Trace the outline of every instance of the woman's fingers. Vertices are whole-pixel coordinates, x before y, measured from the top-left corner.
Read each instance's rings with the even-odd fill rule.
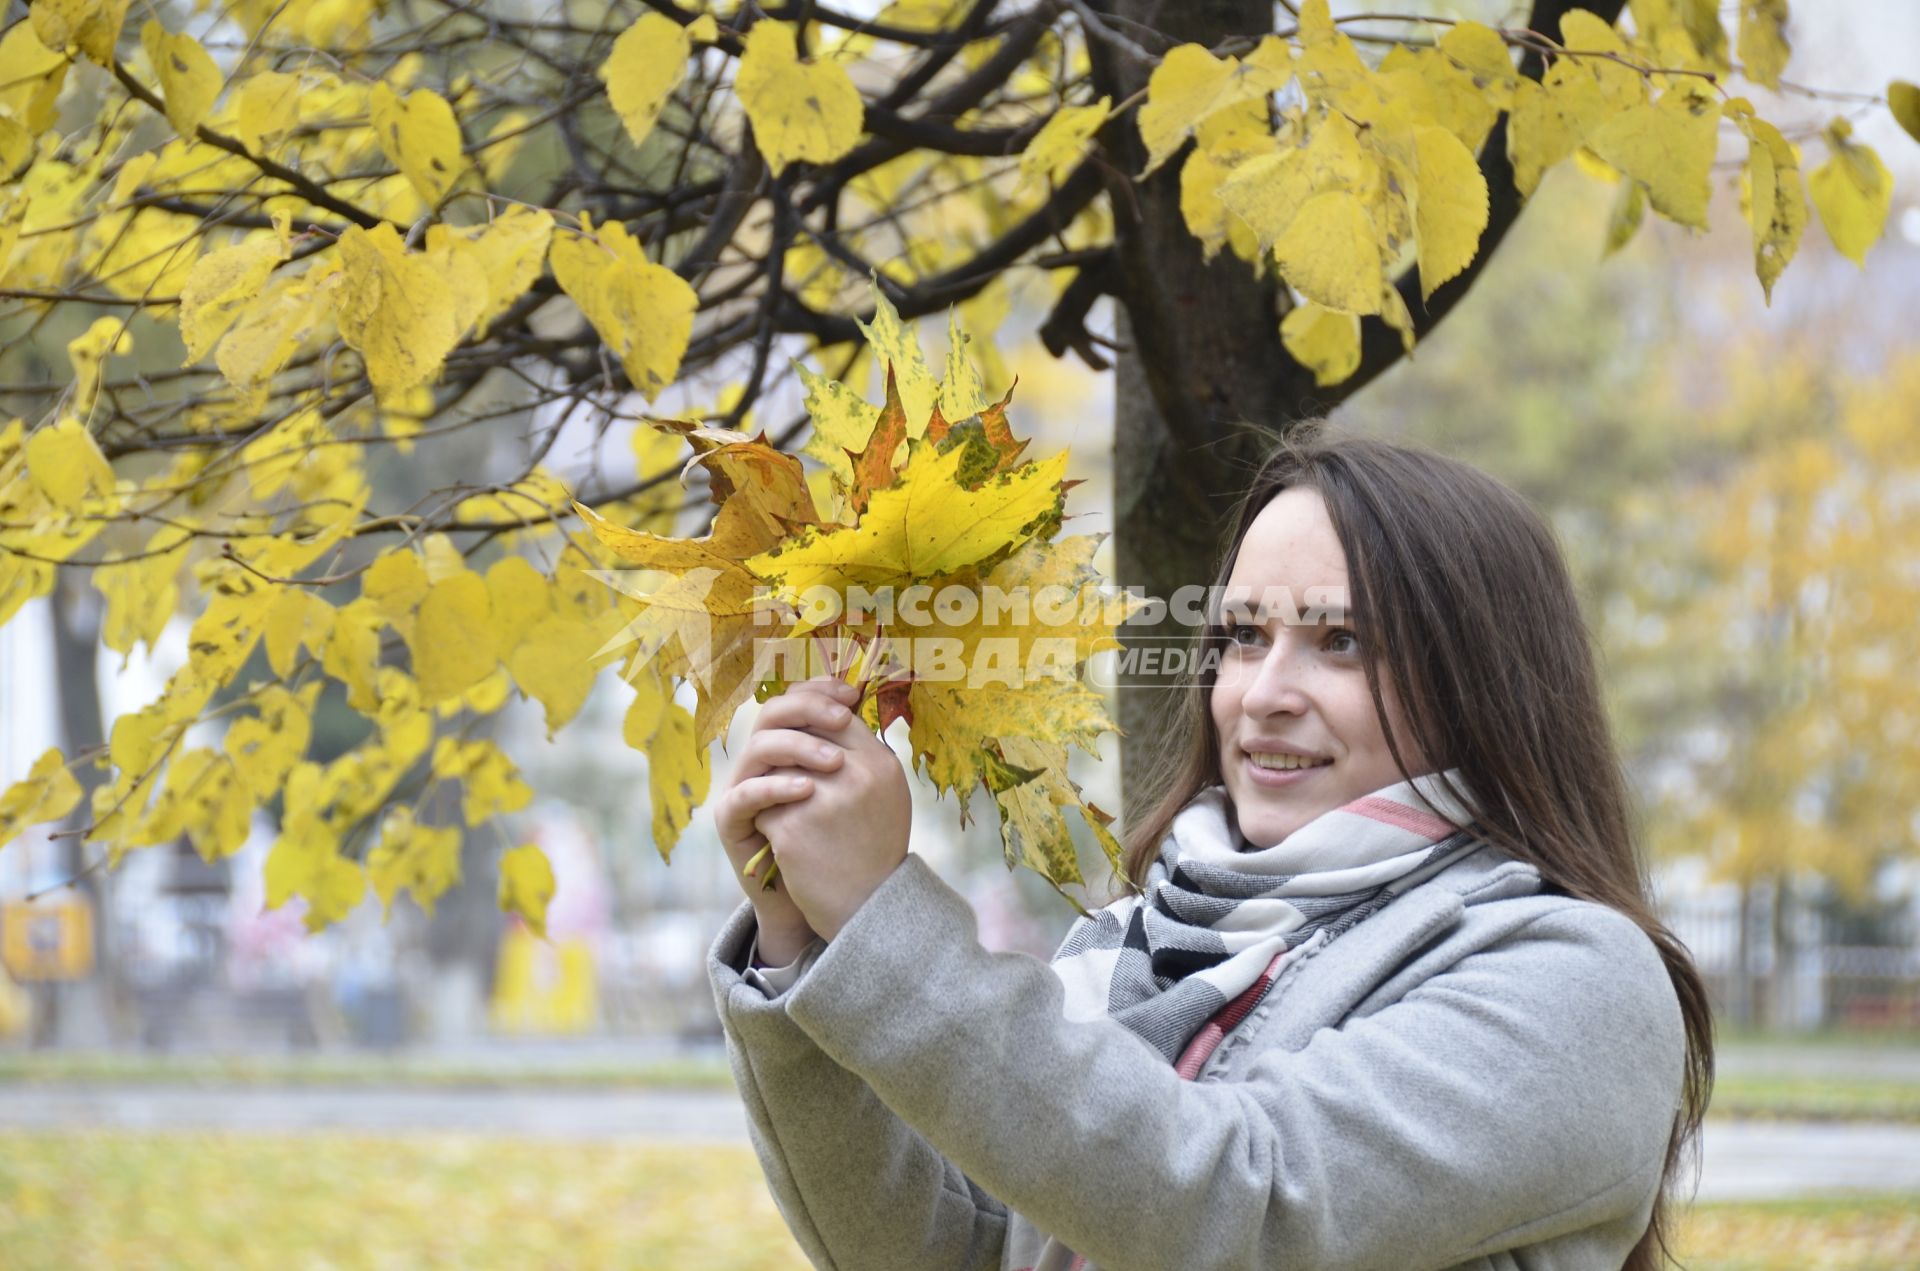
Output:
[[[753,778],[777,768],[802,768],[824,773],[837,770],[845,760],[846,751],[839,745],[814,733],[784,728],[766,729],[757,726],[741,750],[738,771],[740,778]]]
[[[813,730],[825,735],[837,733],[855,721],[851,708],[858,699],[858,688],[830,679],[817,679],[796,683],[763,705],[756,719],[755,728]]]
[[[813,781],[807,775],[788,769],[781,769],[733,782],[716,805],[716,822],[724,841],[733,851],[750,844],[759,835],[754,826],[755,819],[767,809],[804,799],[812,793]]]

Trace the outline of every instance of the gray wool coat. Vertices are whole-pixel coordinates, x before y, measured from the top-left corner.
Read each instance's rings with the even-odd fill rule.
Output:
[[[708,971],[754,1145],[783,1216],[814,1265],[841,1271],[1022,1271],[1053,1235],[1102,1271],[1411,1271],[1455,1267],[1526,1271],[1616,1271],[1648,1224],[1682,1090],[1684,1033],[1678,1002],[1655,946],[1631,920],[1608,907],[1543,891],[1536,868],[1484,847],[1413,888],[1311,956],[1291,964],[1191,1083],[1118,1021],[1065,1019],[1060,981],[1040,959],[982,948],[971,908],[916,855],[908,855],[792,986],[772,997],[741,975],[755,924],[744,901],[710,948]]]

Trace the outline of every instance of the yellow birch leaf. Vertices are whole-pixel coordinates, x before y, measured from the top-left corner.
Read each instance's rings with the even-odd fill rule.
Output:
[[[529,629],[551,613],[548,581],[522,556],[507,556],[495,562],[486,572],[486,585],[489,599],[487,631],[495,658],[507,663]]]
[[[410,637],[414,611],[426,595],[430,584],[422,558],[411,550],[400,548],[383,553],[368,568],[362,579],[362,598],[370,603],[374,610],[404,636]]]
[[[1423,117],[1457,137],[1470,152],[1478,152],[1500,113],[1474,75],[1436,50],[1413,50],[1396,45],[1381,65],[1378,81],[1383,88],[1404,98],[1416,117]]]
[[[555,278],[620,361],[635,389],[651,402],[675,377],[689,340],[698,299],[691,287],[670,269],[646,260],[639,243],[616,221],[595,230],[584,214],[581,232],[555,236],[548,252]]]
[[[1639,182],[1629,179],[1619,181],[1619,191],[1610,215],[1604,255],[1610,256],[1625,247],[1638,230],[1644,219],[1646,207],[1645,187]]]
[[[1149,158],[1140,176],[1148,176],[1172,156],[1201,123],[1220,111],[1250,101],[1264,101],[1269,94],[1285,87],[1292,77],[1291,60],[1283,44],[1271,36],[1273,47],[1263,46],[1244,63],[1233,57],[1217,58],[1201,44],[1182,44],[1168,51],[1149,77],[1146,102],[1140,107],[1137,122]]]
[[[262,632],[275,589],[243,574],[250,590],[216,592],[191,627],[188,638],[190,665],[207,684],[225,684],[243,665]]]
[[[1359,314],[1379,313],[1381,304],[1382,266],[1379,239],[1362,203],[1352,195],[1334,190],[1308,198],[1272,250],[1286,282],[1308,299],[1332,309]]]
[[[58,747],[46,750],[33,764],[26,778],[10,786],[0,798],[0,848],[11,841],[26,827],[60,819],[79,803],[82,791],[67,767]]]
[[[296,694],[279,685],[268,685],[251,700],[259,715],[238,717],[229,727],[223,745],[232,764],[256,800],[269,800],[281,787],[296,764],[304,757],[311,735],[311,711],[321,685],[313,681]]]
[[[753,127],[755,141],[775,177],[791,162],[828,163],[852,151],[862,132],[864,105],[845,67],[830,61],[799,61],[794,24],[766,19],[755,23],[746,37],[735,78],[735,91]]]
[[[552,215],[544,209],[513,205],[478,231],[463,231],[470,236],[486,280],[487,300],[473,324],[475,330],[483,334],[491,323],[524,295],[543,272],[553,228]]]
[[[1865,255],[1881,235],[1891,206],[1892,180],[1884,164],[1870,147],[1850,141],[1851,124],[1837,117],[1824,132],[1830,158],[1810,174],[1808,181],[1812,201],[1830,238],[1842,254],[1864,268]]]
[[[335,317],[342,340],[361,353],[376,392],[384,398],[434,380],[459,337],[453,295],[443,275],[418,253],[408,253],[393,226],[384,222],[369,231],[353,225],[342,234],[337,246],[344,282]]]
[[[347,705],[364,714],[372,713],[377,707],[376,687],[380,647],[379,631],[383,620],[376,603],[363,596],[338,609],[326,637],[322,660],[324,670],[347,687]]]
[[[1889,83],[1886,95],[1891,113],[1906,132],[1916,140],[1920,142],[1920,86],[1897,80]]]
[[[457,827],[437,827],[418,824],[411,808],[403,806],[389,811],[382,824],[380,842],[367,855],[366,874],[387,915],[400,890],[406,889],[429,916],[438,897],[460,881],[461,832]]]
[[[444,226],[430,226],[422,257],[440,276],[447,288],[456,343],[472,331],[489,302],[489,286],[484,262],[477,247],[471,239]],[[432,413],[431,393],[422,384],[409,390],[418,400],[402,395],[381,404],[389,407],[389,417],[403,413],[419,420]]]
[[[420,611],[413,625],[413,673],[420,683],[420,701],[430,705],[461,694],[493,672],[493,645],[486,635],[490,613],[486,580],[468,569],[432,585],[420,601]]]
[[[180,754],[169,764],[166,784],[139,836],[155,844],[184,834],[204,861],[210,862],[231,856],[244,846],[249,832],[254,798],[227,755],[200,747]]]
[[[285,678],[292,675],[296,658],[302,647],[319,656],[325,649],[333,627],[334,609],[324,598],[301,587],[289,586],[282,589],[269,606],[263,635],[269,663],[276,675]]]
[[[116,486],[112,467],[85,426],[72,417],[64,417],[54,424],[36,430],[27,437],[23,452],[28,475],[44,497],[57,508],[67,512],[81,512],[84,498],[90,493],[110,495]]]
[[[1479,22],[1465,21],[1454,24],[1438,41],[1439,52],[1471,75],[1488,102],[1497,109],[1508,108],[1520,78],[1508,45],[1498,32]]]
[[[463,818],[470,828],[499,815],[521,810],[531,803],[534,792],[521,780],[513,763],[493,742],[482,739],[463,743],[451,737],[442,737],[436,745],[431,764],[432,773],[441,779],[461,781],[464,787]]]
[[[501,911],[518,915],[539,937],[546,937],[546,916],[549,904],[555,893],[555,878],[549,861],[537,845],[525,844],[504,852],[499,863],[498,905]]]
[[[1257,156],[1238,165],[1216,191],[1220,201],[1252,230],[1263,250],[1287,232],[1302,207],[1315,195],[1336,191],[1354,195],[1364,205],[1377,201],[1386,182],[1378,158],[1361,145],[1356,125],[1342,115],[1331,115],[1316,127],[1303,148],[1285,148],[1274,154]]]
[[[1356,315],[1332,311],[1310,301],[1293,308],[1281,322],[1282,341],[1289,354],[1299,363],[1314,373],[1317,386],[1328,386],[1342,382],[1358,369],[1361,357],[1360,320]]]
[[[27,11],[34,29],[44,47],[58,53],[76,48],[102,68],[113,65],[114,51],[129,0],[39,0]]]
[[[605,84],[609,100],[635,145],[644,142],[673,92],[684,79],[693,44],[687,29],[660,13],[647,12],[615,40],[610,54],[598,71],[598,76]]]
[[[1711,189],[1710,174],[1717,147],[1720,109],[1704,89],[1689,81],[1670,89],[1652,104],[1632,107],[1605,121],[1586,142],[1597,155],[1625,175],[1645,184],[1652,209],[1679,223],[1705,230]]]
[[[1787,0],[1741,0],[1737,48],[1746,78],[1778,92],[1781,74],[1789,61],[1790,47],[1785,31],[1789,15]]]
[[[448,102],[433,90],[420,87],[402,99],[385,81],[375,83],[367,98],[371,122],[382,152],[397,167],[430,208],[437,208],[468,167],[459,125]]]
[[[172,615],[178,600],[177,573],[187,554],[188,533],[172,527],[163,527],[149,539],[140,559],[93,570],[93,581],[106,599],[106,611],[101,630],[101,642],[114,651],[129,654],[135,644],[144,641],[152,652]]]
[[[222,374],[256,410],[264,405],[270,384],[306,341],[322,328],[328,317],[327,295],[309,274],[272,279],[259,297],[241,309],[215,350],[215,361]]]
[[[1747,170],[1747,213],[1753,236],[1756,273],[1767,301],[1770,305],[1772,286],[1794,256],[1809,218],[1806,192],[1795,149],[1773,125],[1750,114],[1738,120],[1749,137],[1749,158]]]
[[[1076,168],[1086,155],[1091,138],[1108,119],[1112,98],[1104,96],[1092,105],[1058,107],[1042,128],[1029,141],[1020,159],[1021,186],[1042,179],[1057,186]]]
[[[74,375],[73,391],[70,408],[74,414],[84,417],[91,415],[103,374],[105,360],[111,355],[126,355],[132,352],[133,343],[126,319],[116,316],[103,316],[95,320],[86,331],[68,342],[66,347]]]
[[[527,631],[509,659],[509,671],[522,691],[542,703],[549,738],[577,714],[591,692],[596,673],[593,659],[600,650],[603,636],[595,626],[575,618],[557,615],[542,618]]]
[[[1489,193],[1484,177],[1471,152],[1454,134],[1442,128],[1422,126],[1414,131],[1419,180],[1414,201],[1416,242],[1423,300],[1464,270],[1474,258],[1489,218]]]
[[[234,136],[254,155],[265,155],[269,140],[276,140],[299,122],[301,83],[298,75],[274,71],[260,71],[249,76],[235,89],[235,107]]]
[[[475,572],[464,570],[433,583],[421,600],[410,643],[422,700],[430,705],[465,692],[493,671],[496,663],[492,642],[485,638],[491,609],[486,581]]]
[[[67,58],[41,41],[33,21],[17,21],[0,35],[0,86],[0,104],[30,137],[36,137],[54,124],[57,116],[57,100],[70,63]],[[4,276],[5,252],[0,252],[0,276]]]
[[[276,266],[286,257],[279,237],[270,233],[257,233],[239,243],[207,253],[196,262],[181,293],[179,311],[180,330],[188,352],[184,365],[196,363],[206,356],[230,328],[241,309],[253,303]]]
[[[143,26],[140,40],[159,78],[167,119],[183,137],[192,137],[220,94],[223,80],[217,66],[199,42],[184,33],[168,33],[158,21],[149,19]]]

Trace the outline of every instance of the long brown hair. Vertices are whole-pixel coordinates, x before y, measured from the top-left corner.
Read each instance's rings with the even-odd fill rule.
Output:
[[[1475,812],[1474,828],[1483,840],[1538,868],[1544,884],[1567,895],[1609,905],[1637,923],[1657,946],[1681,1005],[1687,1037],[1684,1090],[1649,1227],[1624,1264],[1625,1271],[1653,1271],[1671,1257],[1668,1193],[1684,1148],[1694,1148],[1714,1079],[1712,1019],[1706,990],[1688,951],[1655,914],[1635,836],[1628,791],[1605,711],[1594,650],[1563,556],[1548,524],[1517,493],[1479,469],[1422,448],[1368,437],[1333,434],[1318,421],[1294,428],[1262,465],[1241,505],[1215,583],[1223,588],[1252,520],[1282,489],[1305,486],[1321,494],[1347,561],[1352,629],[1370,654],[1365,669],[1379,720],[1403,780],[1411,777],[1401,744],[1459,771],[1465,790],[1447,789]],[[1150,771],[1149,809],[1126,834],[1126,885],[1139,890],[1176,812],[1203,788],[1223,781],[1210,701],[1221,630],[1210,625],[1198,634],[1179,714]],[[1383,681],[1396,687],[1412,739],[1394,737],[1381,692]]]

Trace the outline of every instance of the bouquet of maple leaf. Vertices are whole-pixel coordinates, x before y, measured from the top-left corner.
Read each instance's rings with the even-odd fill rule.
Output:
[[[1086,800],[1067,774],[1068,747],[1090,749],[1101,731],[1115,730],[1102,694],[1085,680],[1085,661],[1101,649],[1118,647],[1113,628],[1131,613],[1131,602],[1106,590],[1092,563],[1099,536],[1055,538],[1063,522],[1066,452],[1026,461],[1005,417],[1009,396],[955,422],[943,418],[937,402],[917,424],[909,419],[890,363],[885,397],[864,444],[815,486],[795,458],[756,436],[680,422],[657,424],[684,437],[717,505],[707,536],[677,539],[622,527],[576,502],[574,506],[613,557],[667,580],[645,592],[627,591],[638,609],[624,636],[635,643],[624,673],[640,689],[624,730],[628,743],[649,753],[657,846],[666,855],[708,786],[707,751],[749,696],[761,701],[785,689],[796,663],[861,683],[860,714],[878,733],[905,719],[915,767],[943,794],[954,791],[966,826],[972,792],[983,785],[996,803],[1007,865],[1027,864],[1056,887],[1082,882],[1067,815],[1083,819],[1116,871],[1122,860],[1109,815]],[[672,700],[675,680],[693,684],[697,703],[691,714]],[[889,605],[916,590],[938,604]]]

